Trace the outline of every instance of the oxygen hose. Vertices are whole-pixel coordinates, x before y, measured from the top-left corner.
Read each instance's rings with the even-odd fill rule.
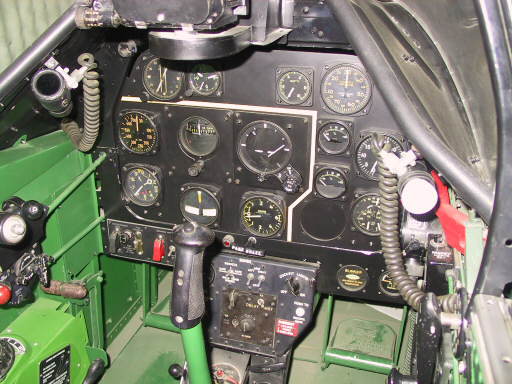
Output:
[[[398,222],[399,208],[398,181],[397,176],[391,172],[386,166],[380,154],[382,150],[389,151],[389,144],[384,145],[384,137],[373,134],[371,142],[372,151],[377,158],[377,163],[379,174],[380,218],[380,239],[382,246],[382,252],[386,265],[386,269],[391,277],[393,283],[404,300],[417,312],[420,302],[425,296],[425,292],[418,288],[415,281],[409,277],[402,260],[402,251],[400,247]],[[458,294],[438,296],[439,302],[444,311],[455,312],[459,306]]]
[[[86,152],[90,150],[94,144],[97,138],[99,130],[100,110],[100,101],[99,76],[98,72],[94,70],[98,65],[94,61],[94,56],[89,53],[84,53],[78,57],[78,62],[81,66],[85,66],[87,70],[84,75],[83,86],[84,118],[84,126],[83,130],[79,128],[78,124],[74,121],[68,118],[61,119],[61,128],[68,136],[73,146],[82,152]]]

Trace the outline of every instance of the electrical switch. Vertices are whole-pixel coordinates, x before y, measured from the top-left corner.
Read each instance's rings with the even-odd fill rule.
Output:
[[[165,250],[164,241],[162,238],[158,238],[154,240],[153,247],[153,258],[152,256],[153,261],[160,262],[162,258],[165,254]]]
[[[263,275],[259,275],[257,281],[258,279],[258,282],[256,286],[256,287],[260,288],[258,287],[261,287],[262,282],[265,281],[265,276]]]
[[[143,250],[142,233],[138,231],[135,234],[134,244],[135,250],[137,253],[137,254],[141,255],[145,252]]]

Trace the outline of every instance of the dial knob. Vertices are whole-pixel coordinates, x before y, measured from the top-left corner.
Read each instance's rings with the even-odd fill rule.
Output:
[[[300,292],[301,287],[299,279],[296,277],[290,277],[286,282],[286,284],[288,292],[289,292],[295,296],[297,296]]]
[[[255,321],[253,317],[248,315],[245,315],[241,318],[240,323],[240,330],[241,328],[242,332],[247,333],[251,332],[255,327]]]

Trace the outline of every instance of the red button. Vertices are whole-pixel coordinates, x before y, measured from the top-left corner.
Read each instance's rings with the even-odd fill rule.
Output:
[[[153,261],[160,262],[165,253],[164,243],[163,239],[156,239],[154,240],[153,249]]]
[[[9,302],[11,297],[11,291],[9,287],[5,285],[1,284],[0,285],[0,306]]]

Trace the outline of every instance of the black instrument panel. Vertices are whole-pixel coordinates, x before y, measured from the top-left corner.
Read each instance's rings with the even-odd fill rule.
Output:
[[[379,279],[385,269],[378,234],[378,199],[372,198],[379,190],[372,173],[373,164],[363,162],[369,155],[361,149],[372,132],[384,133],[403,150],[408,146],[379,94],[356,56],[295,51],[247,50],[232,58],[204,63],[181,63],[160,61],[145,52],[139,56],[121,90],[113,121],[108,123],[97,151],[106,151],[109,158],[99,169],[97,177],[101,180],[100,205],[110,219],[165,228],[191,219],[214,228],[220,246],[226,236],[237,245],[273,256],[321,263],[317,286],[320,291],[395,302],[401,301],[380,288]],[[359,266],[369,278],[349,291],[337,272],[347,265]],[[166,77],[169,73],[175,77],[172,82]],[[113,251],[117,256],[130,257]],[[153,77],[148,85],[148,73]]]

